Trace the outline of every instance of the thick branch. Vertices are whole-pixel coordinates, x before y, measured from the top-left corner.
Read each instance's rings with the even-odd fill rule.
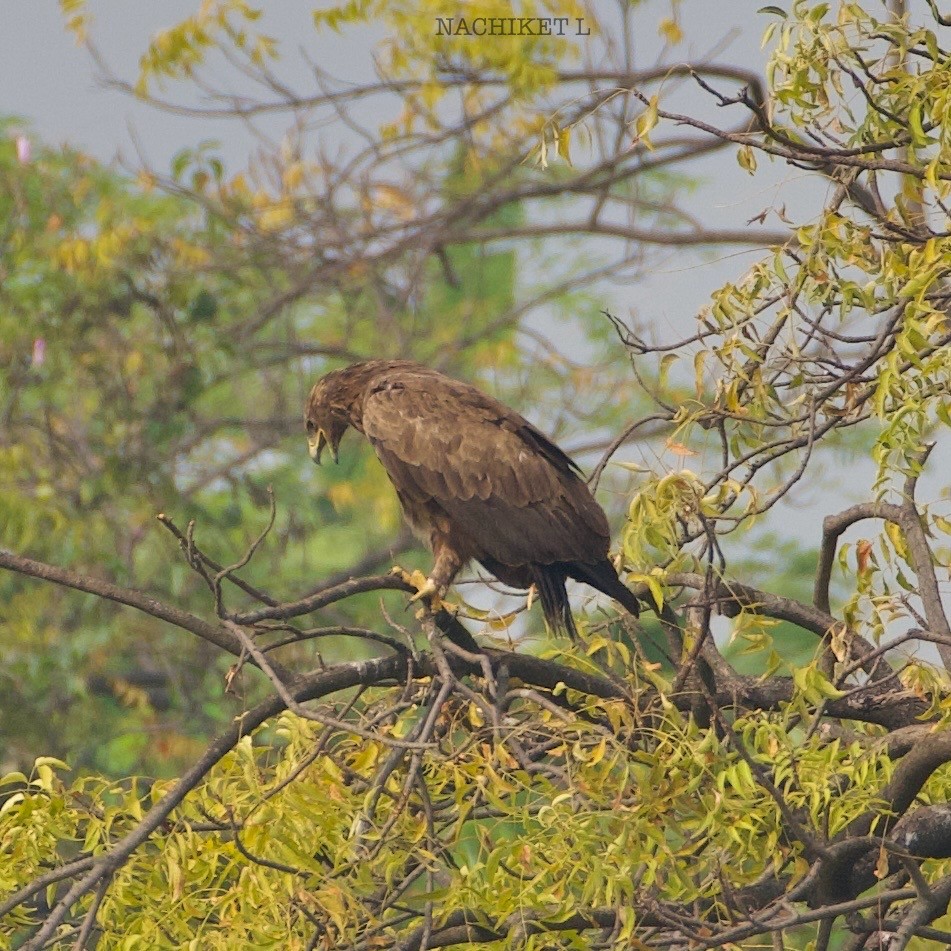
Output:
[[[411,585],[396,574],[388,574],[359,578],[353,578],[329,588],[324,588],[314,594],[300,600],[231,615],[227,619],[241,625],[251,625],[267,620],[286,620],[308,614],[357,594],[381,590],[416,591]]]
[[[918,582],[918,589],[929,630],[934,636],[939,654],[946,669],[951,671],[951,627],[944,609],[934,567],[934,559],[913,498],[909,495],[901,506],[885,502],[868,502],[855,505],[841,513],[825,518],[823,525],[823,540],[814,596],[817,608],[827,610],[829,601],[829,582],[838,539],[847,528],[859,521],[867,519],[880,519],[891,522],[901,528],[907,544],[909,557]],[[909,479],[909,487],[913,489],[915,479]]]
[[[0,548],[0,568],[67,587],[135,608],[149,615],[184,629],[221,648],[234,656],[240,656],[242,652],[241,644],[232,634],[218,625],[210,623],[190,613],[166,604],[144,593],[21,556]]]
[[[796,243],[794,232],[745,229],[714,229],[694,228],[689,231],[677,231],[655,228],[642,228],[602,221],[592,222],[588,218],[574,222],[566,221],[548,224],[537,224],[494,230],[474,230],[453,238],[452,243],[467,244],[471,242],[485,243],[510,240],[514,238],[534,238],[559,237],[579,234],[604,236],[637,243],[679,247],[705,245],[741,244],[759,247],[768,247]]]
[[[824,862],[815,889],[815,901],[837,900],[857,894],[868,887],[867,853],[878,848],[883,838],[893,829],[900,835],[901,819],[931,775],[940,767],[951,760],[951,731],[944,730],[931,734],[919,742],[897,765],[890,781],[880,790],[881,805],[868,810],[848,825],[828,851],[828,860]],[[915,836],[918,825],[909,818],[904,835]],[[942,828],[947,821],[946,815],[942,821]]]
[[[739,609],[749,609],[766,616],[791,623],[824,639],[829,638],[836,628],[842,627],[842,623],[822,609],[804,604],[794,599],[780,596],[731,580],[720,580],[714,592],[718,608],[729,617]],[[850,631],[848,638],[849,649],[857,660],[872,656],[876,650],[867,640]],[[704,589],[704,576],[696,573],[674,573],[668,576],[669,583],[699,590]],[[892,688],[902,690],[902,684],[891,671],[887,671],[885,676],[876,680],[879,688],[887,682]],[[868,673],[879,673],[872,665],[873,659],[865,666],[870,668]]]

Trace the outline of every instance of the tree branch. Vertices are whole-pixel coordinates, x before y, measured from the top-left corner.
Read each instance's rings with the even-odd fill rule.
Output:
[[[104,599],[132,607],[155,618],[165,621],[192,633],[237,657],[242,655],[242,646],[234,636],[219,625],[212,624],[194,615],[161,602],[149,595],[75,572],[18,555],[0,548],[0,568],[98,596]]]

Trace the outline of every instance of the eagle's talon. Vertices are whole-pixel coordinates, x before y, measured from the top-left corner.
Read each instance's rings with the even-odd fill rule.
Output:
[[[390,574],[399,578],[407,585],[419,591],[426,586],[429,579],[418,569],[414,569],[409,571],[398,565],[394,565],[390,570]],[[419,596],[418,592],[411,600],[415,600]]]
[[[411,596],[409,600],[410,605],[421,601],[429,613],[433,614],[444,611],[454,617],[458,615],[461,609],[459,605],[443,600],[446,589],[444,585],[440,585],[431,577],[425,577],[419,569],[409,573],[401,570],[400,575],[408,584],[416,588],[416,593]]]
[[[410,584],[410,573],[400,565],[393,565],[390,570],[389,574],[399,577],[408,584]]]
[[[411,596],[410,603],[414,603],[423,599],[427,599],[432,607],[434,603],[439,601],[439,589],[432,578],[428,578],[422,579],[422,573],[417,570],[410,575],[409,583],[418,589],[415,594]]]
[[[434,613],[446,607],[442,599],[445,589],[436,584],[433,578],[425,576],[418,568],[410,572],[398,566],[394,566],[390,573],[395,575],[408,585],[417,590],[409,599],[409,603],[413,604],[417,602],[424,601],[429,610]]]

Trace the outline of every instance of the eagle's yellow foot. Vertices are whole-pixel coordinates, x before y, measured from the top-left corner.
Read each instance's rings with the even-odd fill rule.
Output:
[[[410,583],[417,588],[416,592],[410,599],[410,603],[425,599],[431,603],[434,599],[438,600],[439,592],[437,586],[431,577],[424,576],[421,571],[418,570],[413,572],[410,579]]]
[[[398,577],[404,582],[417,590],[417,594],[410,600],[414,601],[423,596],[435,592],[434,586],[428,591],[424,591],[428,585],[433,585],[432,580],[427,578],[419,569],[414,569],[412,573],[397,565],[392,567],[390,573]]]
[[[453,615],[458,614],[459,606],[443,600],[444,589],[440,588],[432,578],[423,576],[419,570],[412,572],[408,582],[418,589],[410,599],[411,604],[420,601],[424,602],[429,611],[434,614],[440,611],[445,611]]]
[[[409,572],[399,566],[395,566],[391,569],[391,573],[399,577],[405,582],[416,589],[416,593],[411,596],[410,603],[425,601],[429,610],[433,613],[443,610],[453,615],[457,614],[460,609],[457,605],[444,601],[439,588],[433,579],[424,575],[422,571],[417,569]]]

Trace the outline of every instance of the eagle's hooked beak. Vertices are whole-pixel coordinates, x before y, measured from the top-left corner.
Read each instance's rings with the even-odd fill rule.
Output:
[[[319,428],[315,434],[308,439],[309,453],[315,464],[320,465],[322,452],[325,446],[329,446],[330,450],[331,456],[335,464],[339,462],[337,447],[327,437],[323,429]]]

